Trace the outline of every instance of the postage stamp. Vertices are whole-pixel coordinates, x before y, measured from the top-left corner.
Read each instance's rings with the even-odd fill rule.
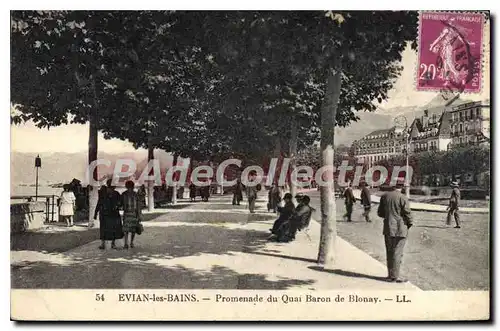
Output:
[[[479,93],[482,87],[482,53],[484,16],[480,13],[462,12],[421,12],[419,24],[419,43],[417,90],[424,91]]]

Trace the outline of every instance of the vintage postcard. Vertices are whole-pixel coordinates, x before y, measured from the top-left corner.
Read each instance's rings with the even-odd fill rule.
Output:
[[[11,10],[11,154],[10,211],[11,237],[11,320],[22,321],[456,321],[489,320],[491,279],[490,184],[490,13],[486,11],[320,11],[129,11]]]

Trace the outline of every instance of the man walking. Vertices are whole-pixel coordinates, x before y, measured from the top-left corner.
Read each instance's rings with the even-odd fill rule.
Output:
[[[343,218],[346,218],[347,222],[352,222],[352,218],[353,204],[354,204],[356,200],[353,194],[353,193],[350,182],[349,183],[348,181],[346,190],[345,190],[343,196],[344,194],[345,203],[346,213]]]
[[[460,223],[460,219],[459,210],[458,206],[460,201],[461,195],[458,184],[457,182],[453,182],[451,183],[452,191],[449,202],[447,219],[446,224],[450,226],[452,217],[454,217],[456,225],[455,228],[461,228]]]
[[[257,193],[261,188],[261,184],[257,184],[253,183],[257,180],[256,172],[252,170],[249,175],[250,179],[249,183],[246,188],[246,193],[248,201],[249,209],[250,213],[255,213],[255,205],[257,197]]]
[[[371,222],[370,216],[371,206],[371,194],[366,184],[366,182],[362,182],[361,184],[362,188],[361,193],[361,203],[364,209],[363,215],[361,215],[365,218],[366,222]]]
[[[400,268],[402,260],[404,247],[408,233],[408,229],[413,225],[412,221],[411,212],[408,199],[400,190],[394,190],[384,194],[381,198],[377,213],[379,217],[384,218],[383,232],[386,248],[388,275],[388,281],[393,282],[401,283],[407,280],[400,278]]]

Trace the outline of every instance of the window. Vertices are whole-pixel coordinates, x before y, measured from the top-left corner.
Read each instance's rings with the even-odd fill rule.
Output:
[[[455,121],[455,113],[450,114],[452,115],[452,121]]]
[[[459,126],[459,131],[460,133],[463,132],[463,125],[461,122]]]
[[[479,108],[476,108],[476,116],[479,116],[477,117],[481,116],[481,108],[477,107]]]

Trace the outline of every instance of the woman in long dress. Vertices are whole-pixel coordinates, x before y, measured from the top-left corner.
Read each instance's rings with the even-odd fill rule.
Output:
[[[111,248],[116,249],[115,240],[123,237],[121,218],[119,213],[119,209],[121,202],[121,198],[119,194],[112,185],[111,179],[107,181],[107,187],[100,188],[99,194],[99,198],[94,215],[94,219],[97,219],[97,214],[99,214],[101,244],[98,249],[106,249],[106,241],[111,241]]]
[[[122,193],[121,197],[123,209],[123,220],[124,244],[124,248],[127,249],[129,248],[128,241],[128,234],[131,233],[130,240],[130,248],[134,248],[134,240],[140,220],[141,211],[138,194],[134,190],[134,181],[127,181],[125,185],[127,190]]]
[[[195,184],[193,183],[192,182],[189,186],[189,191],[190,201],[194,202],[196,199],[196,194],[197,189]]]
[[[70,190],[70,186],[66,183],[63,187],[64,190],[61,194],[60,201],[60,215],[62,220],[66,220],[67,227],[73,226],[73,220],[74,210],[76,198],[74,194]]]
[[[240,205],[240,204],[243,199],[243,193],[242,193],[244,189],[240,179],[238,179],[237,182],[234,187],[233,192],[233,197],[232,204],[235,205]]]

